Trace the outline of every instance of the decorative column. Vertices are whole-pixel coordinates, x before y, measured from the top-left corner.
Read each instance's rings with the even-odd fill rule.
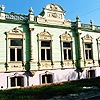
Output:
[[[34,29],[35,28],[30,28],[30,61],[32,62],[34,60],[33,53],[33,43],[32,39],[33,35],[32,37],[32,33]]]

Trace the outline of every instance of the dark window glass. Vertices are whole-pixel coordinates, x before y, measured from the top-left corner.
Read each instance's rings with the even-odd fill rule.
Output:
[[[46,51],[47,55],[47,60],[50,60],[50,49],[47,49],[47,53]]]
[[[51,74],[47,74],[49,75],[42,75],[42,84],[47,83],[52,83],[53,82],[53,78]]]
[[[17,61],[22,61],[22,54],[21,49],[17,49]]]
[[[72,59],[71,50],[68,50],[68,59]]]
[[[71,47],[71,43],[65,42],[63,42],[63,47]]]
[[[42,84],[46,83],[45,82],[45,75],[42,75]]]
[[[22,46],[22,40],[11,40],[11,44],[9,45],[14,46]]]
[[[15,77],[14,77],[12,78],[11,79],[11,87],[12,87],[16,86],[15,81]]]
[[[68,51],[64,50],[64,60],[68,59],[67,58],[67,52]]]
[[[45,49],[41,49],[41,60],[45,60]]]
[[[52,83],[53,81],[52,75],[48,74],[50,75],[47,75],[47,83]]]
[[[88,50],[85,50],[86,59],[88,59]]]
[[[91,44],[85,44],[85,48],[91,48]]]
[[[41,41],[41,47],[50,47],[50,42],[48,41]]]
[[[23,77],[17,77],[17,86],[23,86]]]
[[[89,59],[92,59],[92,52],[93,51],[89,50]]]
[[[88,73],[88,77],[90,78],[94,78],[95,76],[95,70],[89,70]]]
[[[10,61],[15,61],[15,49],[10,49]]]

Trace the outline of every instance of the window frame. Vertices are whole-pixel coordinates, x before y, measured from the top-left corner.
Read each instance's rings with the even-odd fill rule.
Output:
[[[51,59],[51,45],[51,41],[43,41],[42,39],[41,44],[41,61],[50,61]],[[44,43],[49,42],[49,46],[42,46],[42,42],[46,42]],[[42,58],[42,50],[44,50],[44,55],[45,55],[43,60]],[[49,52],[50,52],[49,56],[50,58],[48,60],[48,53],[47,54],[48,51],[46,50],[50,50]]]
[[[17,62],[20,63],[24,63],[25,61],[25,57],[24,59],[25,53],[25,33],[21,31],[21,30],[16,27],[11,30],[12,31],[5,32],[6,38],[6,62],[7,66],[9,62],[10,65],[12,63],[13,64]],[[22,60],[20,61],[10,61],[10,49],[11,45],[10,44],[10,40],[22,40],[22,51],[21,49],[22,55]],[[14,46],[11,47],[14,48]],[[16,45],[16,47],[17,47],[17,46]],[[20,47],[19,46],[19,48],[20,48]]]
[[[17,87],[18,86],[23,87],[24,85],[24,77],[22,76],[13,76],[15,77],[11,77],[10,80],[10,87]],[[18,78],[21,78],[20,83],[20,85],[17,84],[19,84],[18,81],[19,83]],[[12,83],[12,79],[14,79],[14,86]]]
[[[13,49],[14,51],[15,56],[15,60],[11,60],[12,59],[11,56],[11,50],[10,52],[10,62],[19,62],[23,60],[23,39],[19,39],[18,37],[17,39],[11,38],[13,39],[9,39],[9,43],[10,41],[9,46],[10,44],[9,48],[10,50]],[[21,40],[22,44],[19,46],[15,46],[13,45],[12,47],[11,42],[13,40]],[[20,54],[21,60],[18,60],[18,50],[21,50],[21,56]]]
[[[63,41],[63,57],[64,61],[67,60],[73,60],[72,59],[72,42],[67,41]],[[69,43],[70,44],[70,48],[69,46],[66,46],[65,48],[64,43]],[[69,54],[69,50],[71,53],[70,57],[71,55],[71,59],[70,59]],[[66,51],[66,58],[65,60],[65,55],[64,51]]]
[[[86,43],[85,44],[85,59],[88,60],[92,60],[93,58],[92,51],[93,53],[92,48],[92,43]],[[87,45],[91,44],[90,45],[90,47],[86,47],[86,44],[89,44]],[[87,55],[86,53],[87,50]],[[91,54],[90,55],[90,53],[91,53]]]

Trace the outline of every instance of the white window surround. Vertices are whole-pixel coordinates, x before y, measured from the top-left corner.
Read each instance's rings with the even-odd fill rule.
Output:
[[[23,40],[21,39],[10,39],[10,47],[9,45],[10,51],[10,62],[13,61],[17,61],[15,62],[20,61],[22,61],[23,56],[22,58],[23,55],[22,53],[23,51],[23,45],[22,44]],[[13,42],[14,42],[14,43],[13,44]],[[18,44],[18,42],[19,42],[19,43]]]
[[[73,44],[73,39],[71,35],[68,33],[67,34],[67,30],[64,34],[60,35],[60,40],[61,54],[61,59],[62,61],[69,60],[73,60],[73,50],[72,47],[73,49],[73,45],[72,42]],[[71,59],[68,58],[68,52],[70,49],[71,53]],[[68,47],[66,46],[65,48],[64,43],[66,43],[70,44],[70,47]],[[67,53],[66,57],[67,57],[65,60],[64,57],[64,50],[66,50],[66,55]]]
[[[89,34],[86,34],[82,39],[83,40],[83,52],[84,52],[84,60],[86,61],[86,60],[93,60],[93,42],[92,42],[93,38]],[[91,57],[89,57],[89,54]],[[86,52],[88,52],[86,53]],[[86,54],[88,54],[86,55]],[[88,46],[88,47],[87,47]],[[90,53],[90,54],[89,53]],[[91,55],[90,54],[91,54]],[[87,57],[86,57],[87,56]]]
[[[50,54],[51,49],[50,46],[51,42],[49,41],[41,41],[41,60],[49,61],[48,60],[50,61],[52,59],[50,58],[51,52]],[[44,44],[42,47],[43,42]],[[47,45],[46,46],[46,44],[47,44]]]
[[[47,80],[48,77],[45,77],[49,75],[52,76],[52,79],[50,79],[50,83],[54,83],[53,82],[54,73],[48,71],[44,71],[46,72],[39,74],[40,82],[40,84],[47,84],[48,83]],[[44,76],[45,80],[44,79],[45,83],[41,83],[44,82],[42,80],[42,76]]]
[[[22,83],[23,87],[24,86],[24,82],[25,76],[21,74],[16,72],[17,73],[13,73],[12,75],[7,76],[7,88],[10,87],[8,88],[14,87],[21,87],[19,86],[18,86],[17,81],[18,81],[17,78],[19,77],[23,78]],[[11,79],[14,78],[15,78],[15,86],[11,86]]]
[[[38,62],[42,61],[51,61],[52,59],[52,35],[44,29],[44,31],[37,35],[38,37]],[[45,50],[45,60],[42,60],[41,57],[41,50]],[[44,46],[46,47],[42,46],[41,45],[42,42],[46,42],[49,43],[49,46]],[[47,59],[47,54],[46,54],[49,49],[50,53],[50,58],[51,56],[50,60]]]
[[[64,56],[64,60],[71,60],[72,59],[72,49],[71,48],[73,47],[71,45],[73,44],[71,42],[63,42],[63,56]],[[67,45],[67,44],[70,44],[70,46]],[[65,46],[66,45],[66,46]]]
[[[24,62],[24,56],[25,56],[24,49],[25,48],[25,42],[24,41],[25,40],[25,33],[20,30],[17,27],[12,30],[6,33],[6,41],[7,41],[7,45],[6,45],[7,47],[6,48],[7,48],[7,54],[8,55],[7,57],[6,60],[8,60],[6,61],[8,63],[8,62],[12,62],[12,61],[10,61],[10,48],[15,49],[15,53],[17,52],[17,49],[22,49],[22,61],[21,62],[23,61]],[[22,40],[22,46],[11,46],[10,44],[11,44],[11,40]],[[13,62],[19,62],[17,60],[13,61]],[[17,55],[15,54],[15,56]],[[16,59],[16,58],[15,58]]]
[[[92,44],[90,43],[85,43],[85,59],[90,60],[88,59],[92,59]]]

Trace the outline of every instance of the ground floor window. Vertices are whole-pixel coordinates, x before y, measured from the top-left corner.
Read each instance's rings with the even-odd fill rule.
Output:
[[[53,78],[52,74],[48,74],[46,75],[42,75],[42,84],[49,83],[53,83]]]
[[[95,77],[95,70],[89,70],[88,73],[88,78],[92,78]]]
[[[24,86],[24,78],[22,77],[12,77],[11,80],[11,87],[22,86],[20,87]]]

